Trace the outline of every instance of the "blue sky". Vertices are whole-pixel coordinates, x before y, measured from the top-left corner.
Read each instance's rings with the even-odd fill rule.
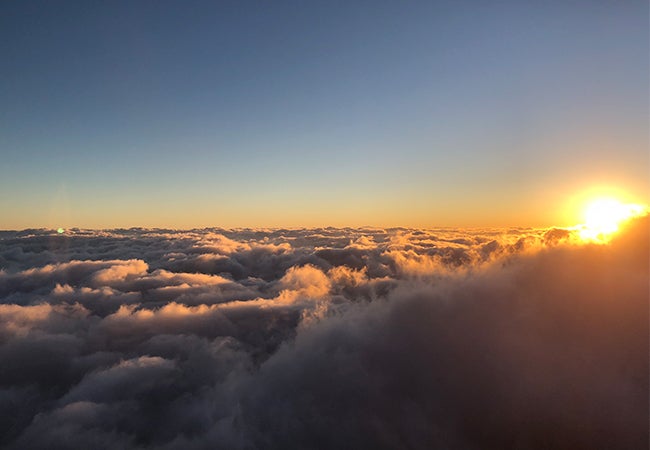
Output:
[[[25,2],[0,4],[0,228],[75,226],[249,226],[400,225],[411,226],[548,225],[568,219],[561,212],[569,197],[587,189],[619,190],[635,201],[648,201],[648,5],[646,1],[426,2]]]

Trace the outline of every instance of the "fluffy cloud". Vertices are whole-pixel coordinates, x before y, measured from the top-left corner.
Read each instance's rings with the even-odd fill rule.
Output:
[[[581,244],[570,229],[463,230],[351,229],[278,230],[72,230],[61,236],[44,229],[0,234],[0,445],[9,448],[156,448],[160,449],[241,448],[446,448],[458,449],[513,448],[646,448],[648,443],[648,218],[632,222],[610,245]]]

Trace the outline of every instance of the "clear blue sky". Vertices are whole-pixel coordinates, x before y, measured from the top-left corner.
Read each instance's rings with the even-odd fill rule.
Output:
[[[560,213],[567,198],[588,189],[618,189],[633,200],[648,202],[649,151],[648,146],[648,1],[627,1],[271,2],[17,1],[0,3],[0,228],[55,227],[171,226],[458,225],[546,225],[564,220]]]

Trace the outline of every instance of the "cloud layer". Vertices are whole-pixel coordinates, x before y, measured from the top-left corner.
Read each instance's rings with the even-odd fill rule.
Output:
[[[542,449],[646,448],[648,444],[648,218],[632,222],[610,245],[579,244],[570,230],[512,229],[487,230],[335,229],[284,230],[246,229],[66,231],[62,236],[48,230],[0,231],[0,445],[7,448],[153,448],[157,449],[358,448]]]

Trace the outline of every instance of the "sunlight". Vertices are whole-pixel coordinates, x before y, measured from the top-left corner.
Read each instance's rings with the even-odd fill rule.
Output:
[[[584,218],[585,222],[579,228],[579,234],[582,239],[588,241],[607,242],[611,239],[612,235],[618,231],[621,224],[632,218],[641,216],[649,211],[646,206],[635,204],[625,204],[614,198],[599,198],[589,203],[584,210]]]

